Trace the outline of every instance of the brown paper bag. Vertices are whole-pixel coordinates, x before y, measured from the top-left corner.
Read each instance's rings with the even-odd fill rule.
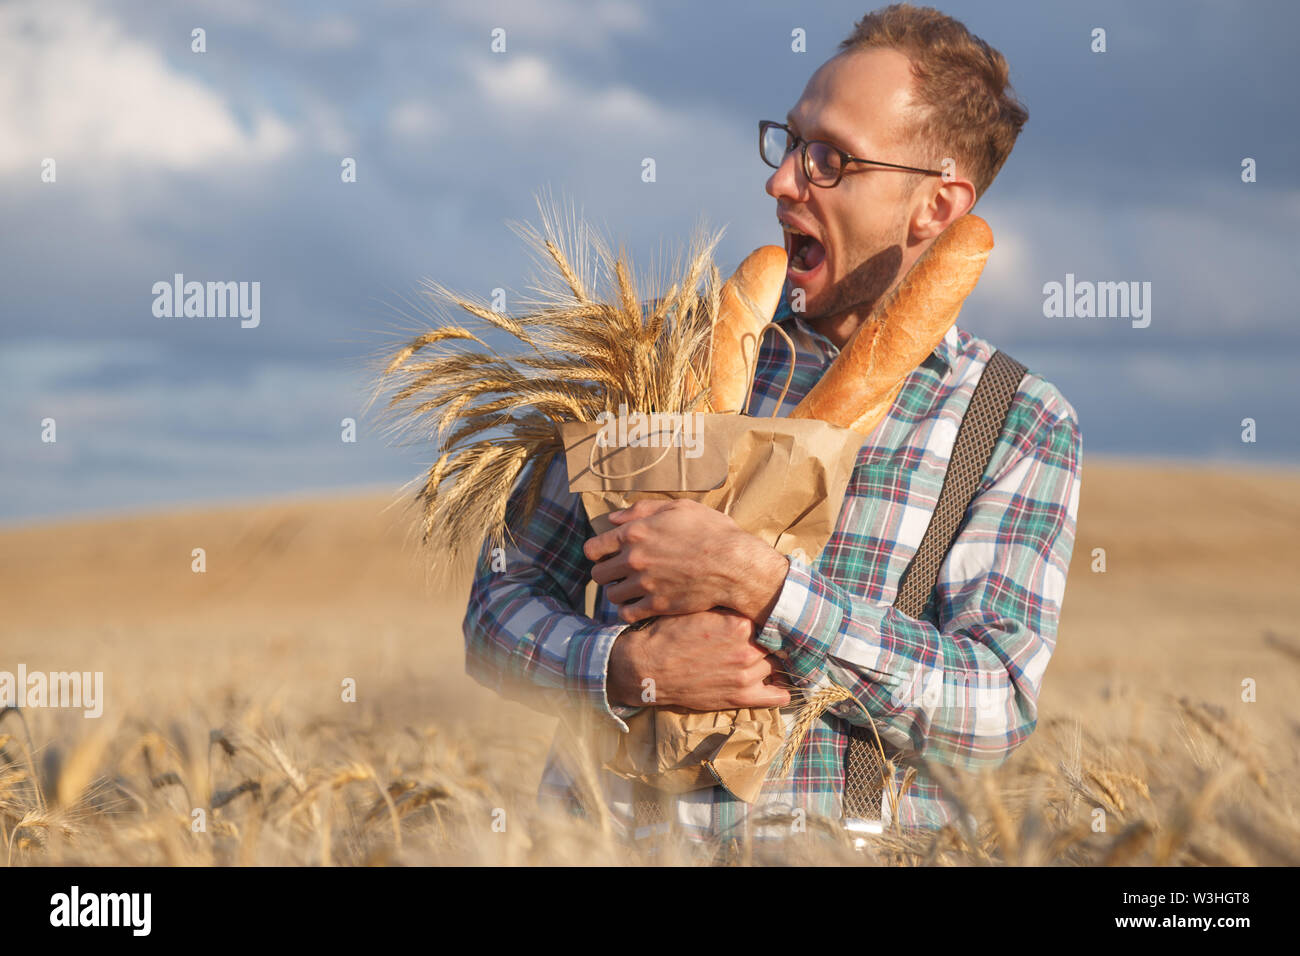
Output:
[[[783,553],[810,563],[818,556],[832,533],[864,436],[814,419],[758,418],[743,415],[690,413],[640,417],[620,409],[620,414],[600,423],[569,422],[561,426],[571,491],[582,495],[585,509],[597,534],[614,527],[606,515],[641,500],[692,498],[731,516],[739,526]],[[620,734],[607,769],[665,792],[679,793],[720,783],[739,798],[752,803],[784,738],[779,708],[705,713],[652,705],[628,720],[630,734]]]

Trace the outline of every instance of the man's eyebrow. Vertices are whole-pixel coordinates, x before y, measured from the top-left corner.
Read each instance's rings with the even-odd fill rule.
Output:
[[[844,139],[840,137],[832,135],[827,135],[823,135],[815,137],[831,143],[842,148],[846,148],[842,146]],[[786,125],[798,132],[800,132],[794,119],[793,114],[793,110],[786,113]],[[852,149],[847,149],[850,153],[856,155]]]

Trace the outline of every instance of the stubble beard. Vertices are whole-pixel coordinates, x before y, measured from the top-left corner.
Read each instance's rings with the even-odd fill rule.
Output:
[[[853,316],[860,322],[866,318],[897,278],[903,255],[903,245],[907,237],[906,214],[892,228],[866,244],[869,250],[861,256],[857,265],[827,290],[827,301],[805,315],[806,320],[817,325],[833,323],[847,316]]]

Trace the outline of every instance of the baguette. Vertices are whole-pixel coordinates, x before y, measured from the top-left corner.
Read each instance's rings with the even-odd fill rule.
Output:
[[[965,215],[951,224],[913,266],[891,294],[886,296],[852,335],[824,375],[791,413],[791,418],[815,418],[869,435],[890,410],[906,379],[943,338],[957,318],[963,303],[975,286],[993,246],[993,235],[986,222],[976,215]]]
[[[754,250],[739,266],[722,287],[719,311],[713,327],[712,353],[709,392],[710,406],[713,412],[741,413],[755,369],[755,362],[762,330],[769,322],[779,302],[788,263],[787,254],[781,246],[767,245]]]

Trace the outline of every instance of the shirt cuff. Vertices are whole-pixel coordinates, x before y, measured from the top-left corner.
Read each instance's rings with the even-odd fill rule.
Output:
[[[874,607],[866,602],[854,602],[844,590],[806,565],[792,563],[772,612],[756,639],[757,643],[785,662],[789,674],[797,680],[815,682],[822,679],[832,653],[841,652],[853,660],[863,656],[855,646],[851,655],[842,645],[847,639],[852,645],[868,641],[876,645],[887,606]]]
[[[776,603],[756,639],[757,643],[774,654],[789,651],[788,645],[799,635],[801,622],[810,616],[810,609],[816,599],[811,571],[807,566],[791,562]]]
[[[632,716],[643,708],[612,704],[608,696],[608,665],[614,642],[626,629],[627,625],[615,625],[597,629],[580,647],[574,647],[579,652],[570,659],[570,680],[572,689],[594,706],[598,713],[621,732],[628,733],[629,729],[623,718]]]
[[[644,706],[632,706],[617,704],[611,704],[611,709],[614,714],[624,720],[631,718],[644,709]]]

